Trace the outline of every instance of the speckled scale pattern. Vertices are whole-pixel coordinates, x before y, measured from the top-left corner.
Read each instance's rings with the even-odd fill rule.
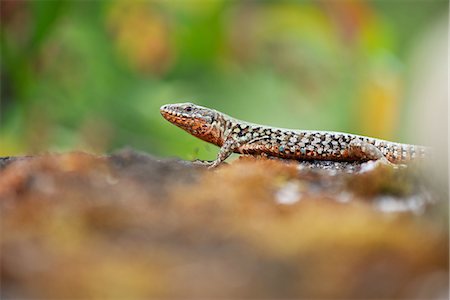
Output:
[[[338,132],[295,130],[277,128],[249,123],[232,118],[217,111],[187,103],[189,104],[176,104],[162,110],[163,116],[171,122],[203,140],[213,143],[222,148],[214,164],[217,165],[233,152],[244,154],[272,156],[286,159],[311,160],[348,161],[350,162],[370,160],[384,158],[393,163],[405,163],[412,160],[425,157],[429,150],[422,146],[403,144],[362,136]],[[180,121],[172,115],[181,116],[181,120],[189,119],[189,114],[185,113],[186,107],[193,108],[195,121],[190,120],[191,124],[198,124],[194,127],[199,127],[201,122],[205,128],[201,115],[208,115],[212,120],[208,125],[210,129],[207,136],[198,134],[189,129],[185,121]]]
[[[243,122],[237,122],[232,125],[230,132],[230,136],[233,140],[242,141],[239,147],[233,152],[244,154],[266,155],[289,159],[308,160],[356,161],[360,160],[364,160],[364,157],[353,155],[349,150],[349,146],[352,141],[357,139],[364,143],[374,145],[390,162],[397,163],[401,163],[409,161],[418,157],[423,157],[426,151],[424,147],[412,145],[390,142],[378,139],[343,133],[335,132],[313,131],[302,131],[274,128],[266,126],[257,126]],[[369,156],[366,160],[370,160]]]

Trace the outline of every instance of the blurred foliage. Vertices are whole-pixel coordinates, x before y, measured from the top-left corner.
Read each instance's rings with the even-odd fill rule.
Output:
[[[214,108],[241,119],[283,127],[345,131],[390,139],[399,139],[403,108],[407,106],[408,74],[407,56],[414,39],[435,19],[448,13],[448,1],[225,1],[154,1],[1,1],[1,102],[0,155],[79,149],[98,152],[129,146],[162,155],[176,155],[186,158],[213,158],[216,152],[213,147],[191,137],[162,119],[158,109],[162,104],[188,101]]]

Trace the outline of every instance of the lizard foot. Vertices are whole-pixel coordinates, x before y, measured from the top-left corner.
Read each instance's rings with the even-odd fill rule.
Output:
[[[217,167],[221,162],[216,160],[212,161],[199,160],[196,160],[192,161],[192,164],[199,166],[207,167],[209,169],[213,169]]]
[[[356,138],[349,143],[349,151],[352,155],[360,158],[366,160],[374,161],[375,165],[372,166],[375,167],[382,165],[388,166],[394,169],[405,168],[408,166],[401,164],[395,164],[389,161],[378,148],[371,144],[360,140],[360,139]]]

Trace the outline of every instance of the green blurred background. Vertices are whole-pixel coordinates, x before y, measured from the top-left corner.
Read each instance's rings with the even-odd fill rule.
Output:
[[[413,129],[406,127],[410,100],[412,68],[411,50],[420,36],[426,33],[432,22],[448,15],[448,1],[179,1],[1,1],[1,99],[0,156],[53,151],[84,150],[99,153],[108,152],[127,146],[163,156],[210,159],[215,157],[217,149],[192,137],[165,121],[158,112],[162,104],[188,101],[220,110],[240,119],[281,127],[343,131],[412,143]]]

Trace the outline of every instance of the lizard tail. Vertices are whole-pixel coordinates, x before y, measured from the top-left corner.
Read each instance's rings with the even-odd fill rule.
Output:
[[[415,160],[419,160],[424,159],[430,156],[431,150],[429,147],[416,145],[393,143],[389,147],[387,156],[388,160],[394,163],[406,163]]]

